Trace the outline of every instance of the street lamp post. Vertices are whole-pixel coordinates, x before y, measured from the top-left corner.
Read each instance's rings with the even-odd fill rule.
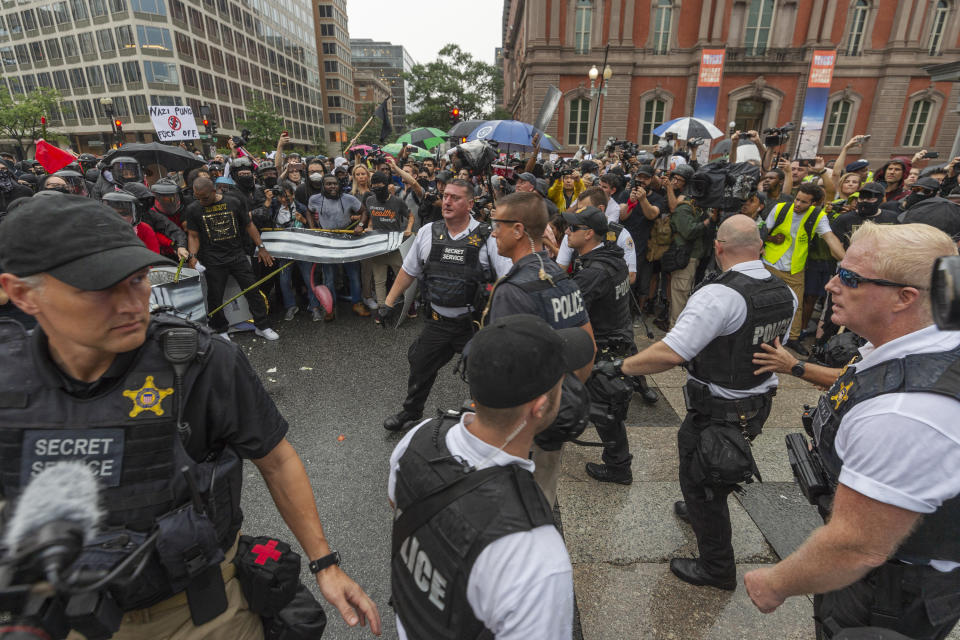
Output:
[[[587,147],[592,154],[596,155],[596,150],[597,140],[599,136],[599,115],[601,108],[601,98],[606,95],[606,82],[613,76],[613,70],[607,63],[609,48],[609,44],[605,49],[604,57],[602,65],[603,69],[602,74],[596,66],[591,67],[588,74],[590,80],[591,94],[591,100],[594,105],[593,121],[590,127]],[[600,79],[599,88],[595,84],[598,78]]]
[[[113,103],[112,97],[104,97],[100,99],[100,103],[106,116],[110,120],[113,144],[117,142],[117,134],[115,125]],[[105,145],[108,147],[111,145]]]

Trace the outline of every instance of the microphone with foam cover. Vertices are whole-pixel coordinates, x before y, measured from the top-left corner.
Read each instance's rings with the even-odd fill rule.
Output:
[[[99,485],[93,473],[83,462],[64,462],[46,468],[31,480],[19,497],[14,511],[3,534],[3,541],[18,568],[32,573],[38,571],[52,583],[56,583],[62,573],[78,556],[84,543],[89,542],[96,533],[102,516],[98,503]]]

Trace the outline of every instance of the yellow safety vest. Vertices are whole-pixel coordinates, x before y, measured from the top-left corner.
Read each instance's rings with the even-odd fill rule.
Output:
[[[791,258],[790,274],[795,274],[804,271],[808,255],[810,236],[825,213],[825,209],[816,209],[812,206],[805,211],[800,222],[796,238],[791,237],[792,224],[795,213],[792,202],[783,221],[770,231],[770,237],[781,233],[786,238],[780,245],[767,241],[764,246],[764,256],[768,263],[774,266],[793,244],[794,248]],[[778,217],[782,209],[788,203],[780,203],[774,209],[774,221]],[[819,212],[813,224],[808,226],[808,220],[814,211]]]

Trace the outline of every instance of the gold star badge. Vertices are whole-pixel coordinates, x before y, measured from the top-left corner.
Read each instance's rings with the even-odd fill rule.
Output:
[[[836,394],[829,397],[834,403],[834,409],[837,410],[839,406],[849,399],[848,392],[853,384],[852,380],[846,384],[840,383]]]
[[[480,244],[480,238],[477,234],[473,234],[467,238],[467,243],[471,246],[478,247]]]
[[[128,416],[135,417],[145,411],[152,411],[155,415],[160,416],[165,415],[162,406],[162,400],[174,392],[173,388],[159,389],[155,385],[153,376],[146,376],[144,384],[140,389],[123,390],[122,395],[131,399],[134,404]]]

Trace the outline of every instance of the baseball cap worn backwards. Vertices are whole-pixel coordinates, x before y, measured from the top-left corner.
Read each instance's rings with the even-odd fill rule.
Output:
[[[594,354],[593,344],[588,334],[579,327],[555,330],[540,317],[526,314],[504,316],[489,324],[476,334],[470,343],[466,359],[466,371],[472,397],[478,404],[491,408],[506,408],[517,407],[546,393],[567,373],[579,369],[592,361]]]
[[[73,287],[90,291],[107,289],[145,267],[160,265],[176,265],[172,261],[148,249],[138,237],[132,226],[108,207],[83,196],[52,193],[49,197],[29,200],[9,213],[0,227],[0,263],[5,271],[21,277],[45,273]]]

